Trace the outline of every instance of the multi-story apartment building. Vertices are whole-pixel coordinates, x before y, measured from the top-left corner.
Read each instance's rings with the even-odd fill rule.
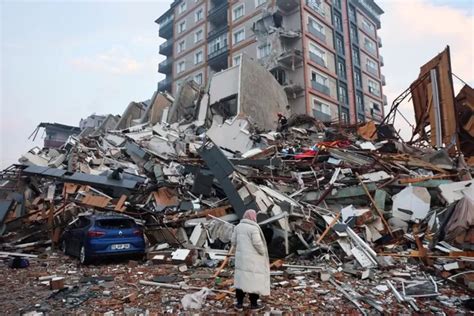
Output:
[[[286,90],[292,113],[306,113],[324,121],[337,120],[349,123],[371,120],[379,121],[383,116],[383,107],[387,102],[382,90],[386,80],[381,73],[383,59],[379,52],[382,42],[377,33],[380,28],[380,16],[384,11],[372,0],[175,0],[168,11],[156,20],[159,25],[159,35],[167,40],[160,47],[159,53],[168,57],[158,65],[158,72],[165,74],[166,78],[158,83],[158,90],[175,93],[181,81],[193,78],[198,84],[205,84],[213,73],[238,64],[243,53],[257,60],[269,70]]]

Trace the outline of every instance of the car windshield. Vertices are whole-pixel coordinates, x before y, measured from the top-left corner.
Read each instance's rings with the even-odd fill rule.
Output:
[[[105,229],[123,229],[132,228],[135,226],[135,222],[133,220],[127,219],[102,219],[97,221],[96,220],[97,227],[98,226]]]

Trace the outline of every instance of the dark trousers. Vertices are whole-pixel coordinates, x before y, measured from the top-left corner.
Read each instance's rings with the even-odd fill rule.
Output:
[[[243,303],[244,298],[246,294],[246,293],[239,289],[236,289],[236,293],[237,303],[240,305],[244,304]],[[257,302],[259,298],[259,295],[257,294],[252,293],[248,293],[251,304],[253,306],[257,305]]]

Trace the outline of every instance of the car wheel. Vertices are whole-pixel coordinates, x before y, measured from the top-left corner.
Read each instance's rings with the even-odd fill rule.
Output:
[[[67,248],[67,244],[65,240],[63,240],[61,246],[62,250],[65,255],[68,255]]]
[[[79,259],[81,264],[87,265],[89,263],[89,259],[86,253],[85,248],[84,246],[81,246],[80,250]]]

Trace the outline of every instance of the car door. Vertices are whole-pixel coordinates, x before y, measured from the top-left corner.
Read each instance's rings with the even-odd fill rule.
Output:
[[[90,222],[87,218],[83,217],[79,217],[77,222],[76,222],[74,227],[70,230],[69,235],[70,233],[71,254],[76,255],[74,256],[79,256],[80,250],[80,248],[84,240],[86,233],[86,229],[88,226]]]

